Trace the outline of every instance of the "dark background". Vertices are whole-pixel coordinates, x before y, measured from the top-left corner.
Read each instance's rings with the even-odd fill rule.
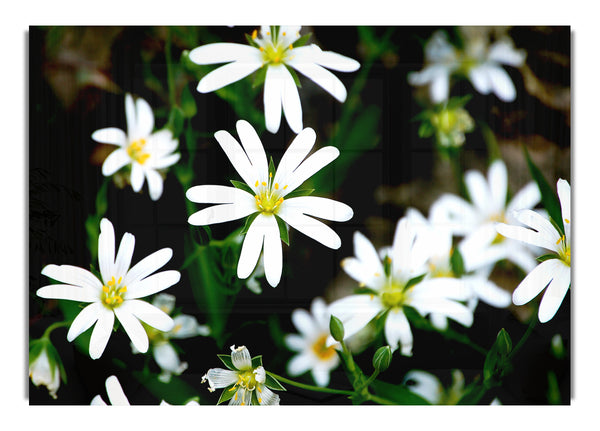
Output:
[[[102,154],[90,135],[97,129],[114,126],[125,130],[124,93],[129,92],[146,99],[156,111],[156,128],[166,124],[165,96],[148,85],[148,71],[166,87],[164,27],[31,27],[29,39],[29,338],[38,338],[51,323],[63,319],[55,301],[41,300],[34,291],[50,282],[39,273],[46,264],[67,264],[90,268],[90,253],[86,246],[85,219],[95,212],[96,193],[104,180],[101,173]],[[308,309],[315,295],[332,300],[343,286],[353,286],[338,265],[342,258],[353,255],[352,234],[358,229],[380,247],[391,243],[393,228],[408,206],[415,206],[426,215],[430,204],[443,192],[457,192],[446,166],[438,160],[432,140],[418,138],[418,122],[410,121],[420,110],[418,90],[407,85],[406,73],[422,69],[423,44],[437,27],[395,27],[391,37],[392,48],[375,61],[359,99],[363,107],[378,106],[381,113],[377,126],[376,146],[366,143],[346,175],[338,174],[335,161],[324,169],[336,192],[331,196],[353,207],[355,216],[349,222],[330,224],[342,239],[342,248],[333,251],[292,230],[290,247],[284,245],[284,272],[280,285],[272,289],[263,279],[261,296],[241,289],[229,318],[223,350],[210,338],[200,337],[174,341],[185,352],[180,356],[190,367],[180,377],[200,394],[202,404],[215,404],[219,395],[209,393],[199,381],[209,368],[221,366],[216,353],[229,353],[228,345],[247,345],[252,355],[263,355],[265,369],[286,376],[285,365],[292,354],[277,339],[277,334],[296,332],[288,316],[297,307]],[[513,193],[530,180],[519,146],[525,145],[552,185],[560,177],[570,180],[570,27],[515,27],[509,31],[517,47],[528,51],[525,69],[507,68],[517,89],[517,100],[506,104],[492,95],[479,95],[466,80],[452,86],[452,96],[473,94],[467,108],[476,121],[485,121],[495,134],[508,169]],[[162,247],[172,247],[174,256],[164,269],[178,269],[184,261],[184,240],[189,234],[184,192],[173,173],[168,174],[163,195],[158,202],[150,201],[145,184],[142,194],[108,183],[108,217],[115,226],[117,242],[126,231],[136,236],[133,264]],[[54,331],[51,337],[65,365],[69,384],[61,383],[57,401],[49,397],[46,388],[29,385],[30,404],[88,404],[97,393],[107,400],[103,383],[108,376],[116,373],[131,404],[158,404],[159,400],[131,374],[144,368],[144,355],[133,355],[125,332],[114,332],[101,359],[94,361],[66,341],[66,327]],[[552,369],[557,375],[563,404],[570,401],[570,356],[559,361],[550,355],[549,340],[558,332],[570,353],[570,292],[554,319],[538,326],[514,362],[515,370],[498,390],[489,391],[481,402],[487,404],[497,395],[503,404],[547,404],[547,372]],[[416,368],[434,372],[448,387],[452,368],[463,370],[468,384],[480,375],[484,357],[467,347],[438,335],[413,328],[415,342],[411,359],[395,354],[392,365],[380,379],[399,384],[407,371]],[[222,129],[233,131],[237,117],[230,105],[215,94],[196,93],[197,80],[188,81],[199,112],[192,120],[193,127],[207,136],[197,141],[194,184],[224,184],[238,176],[211,134]],[[505,327],[515,344],[527,328],[527,306],[499,310],[479,303],[472,328],[452,327],[488,349],[500,329]],[[325,144],[343,106],[306,78],[300,75],[304,126],[317,131],[317,146]],[[312,27],[313,39],[322,49],[337,52],[363,62],[364,46],[355,27]],[[251,27],[208,28],[181,31],[194,37],[173,39],[172,58],[178,59],[182,51],[217,40],[245,43],[244,35],[253,32]],[[288,391],[280,394],[282,404],[348,404],[344,397],[305,391],[286,385]],[[467,136],[462,159],[466,167],[486,170],[487,147],[478,128]],[[179,283],[164,292],[174,294],[183,313],[195,315],[202,324],[207,320],[203,311],[198,309],[185,270]],[[260,134],[267,153],[277,162],[294,136],[283,117],[278,134]],[[213,237],[222,238],[240,226],[239,221],[212,226]],[[331,388],[351,388],[340,366],[332,374]],[[356,358],[365,372],[371,372],[372,347]],[[333,72],[350,88],[358,73]],[[499,284],[512,291],[514,280],[499,278]],[[389,28],[375,27],[375,35],[383,35]],[[312,384],[309,374],[295,379]],[[262,93],[254,102],[262,111]],[[183,159],[188,155],[180,137]],[[152,360],[149,369],[159,371]]]

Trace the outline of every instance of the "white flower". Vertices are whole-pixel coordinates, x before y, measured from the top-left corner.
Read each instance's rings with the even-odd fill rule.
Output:
[[[229,399],[229,405],[278,405],[280,400],[278,395],[271,391],[265,383],[267,379],[266,372],[262,365],[257,366],[253,366],[251,357],[248,349],[244,346],[237,347],[231,345],[231,365],[233,369],[212,368],[202,377],[202,383],[208,381],[209,385],[209,391],[213,392],[216,389],[227,388],[221,396],[222,401]]]
[[[32,358],[30,352],[29,376],[35,386],[46,386],[50,395],[54,399],[58,398],[56,394],[60,385],[60,371],[58,363],[54,360],[51,362],[47,350],[44,346],[36,357]]]
[[[111,406],[129,406],[130,403],[124,392],[118,379],[116,376],[112,375],[106,379],[105,385],[107,394]],[[91,405],[100,406],[106,406],[107,404],[100,395],[96,395],[91,401]]]
[[[378,316],[385,319],[384,331],[387,342],[394,351],[400,343],[402,354],[408,356],[412,354],[413,337],[408,320],[404,312],[404,307],[409,306],[424,316],[430,313],[437,314],[453,319],[465,326],[470,326],[473,321],[473,313],[459,301],[466,301],[470,295],[470,289],[460,279],[445,277],[425,279],[419,282],[417,279],[427,274],[426,262],[428,257],[427,244],[417,234],[417,229],[404,217],[397,224],[393,245],[387,249],[383,261],[370,241],[358,231],[354,236],[355,257],[346,258],[342,262],[343,269],[351,277],[371,290],[371,294],[355,294],[335,301],[328,306],[330,313],[340,319],[344,325],[345,337],[350,337],[361,329],[372,319]]]
[[[336,53],[322,50],[317,45],[294,47],[293,45],[300,37],[300,26],[285,26],[277,27],[261,26],[260,32],[254,31],[252,35],[252,46],[233,43],[215,43],[197,47],[190,52],[189,58],[194,62],[201,65],[227,63],[204,76],[198,84],[197,90],[202,93],[212,92],[239,80],[266,66],[264,82],[264,105],[266,128],[273,134],[279,130],[282,109],[290,128],[296,133],[300,133],[303,127],[301,102],[294,78],[288,67],[292,68],[309,78],[341,102],[345,101],[347,93],[343,83],[327,69],[345,72],[354,72],[361,66],[357,61]]]
[[[452,371],[452,386],[447,389],[445,389],[437,377],[430,373],[419,370],[412,370],[407,373],[403,380],[403,384],[407,386],[410,391],[418,395],[432,404],[437,405],[456,405],[465,393],[464,382],[464,376],[461,371],[456,369]]]
[[[278,286],[282,271],[282,249],[279,225],[285,223],[326,246],[335,249],[341,247],[341,239],[331,228],[311,216],[334,221],[348,221],[354,214],[349,206],[327,198],[308,196],[287,197],[310,177],[339,156],[339,150],[331,146],[322,148],[308,156],[316,140],[315,132],[309,128],[304,129],[292,142],[282,158],[275,172],[270,172],[264,148],[256,132],[248,122],[241,120],[236,123],[242,146],[226,131],[218,131],[214,135],[236,170],[245,182],[244,189],[215,185],[194,186],[187,191],[186,197],[193,202],[219,204],[194,213],[189,217],[188,222],[193,225],[207,225],[239,219],[250,215],[254,217],[245,235],[237,268],[237,276],[243,280],[251,275],[263,249],[264,270],[267,281],[272,286]]]
[[[124,234],[115,258],[115,237],[113,225],[108,219],[102,219],[100,225],[100,233],[98,241],[98,257],[101,280],[85,269],[69,265],[46,265],[41,274],[65,284],[53,284],[37,289],[37,295],[43,298],[62,299],[90,303],[74,319],[67,334],[67,340],[71,341],[95,324],[90,340],[89,353],[93,359],[100,358],[112,333],[115,315],[138,351],[147,352],[149,344],[148,337],[140,320],[152,327],[162,331],[170,331],[175,323],[166,313],[146,302],[139,299],[161,291],[177,283],[181,274],[173,269],[150,275],[165,265],[171,258],[173,253],[170,248],[164,248],[148,256],[130,269],[130,265],[134,250],[135,238],[130,232]]]
[[[551,258],[543,261],[528,274],[513,292],[513,304],[518,305],[523,305],[533,299],[543,290],[547,287],[539,307],[538,315],[540,322],[544,323],[553,318],[561,304],[571,284],[571,191],[569,183],[565,180],[559,179],[557,183],[557,191],[560,202],[564,233],[559,231],[550,220],[531,210],[525,210],[517,211],[514,215],[515,220],[531,228],[506,224],[498,224],[497,230],[501,235],[549,250],[552,254]]]
[[[516,97],[516,90],[507,72],[503,69],[502,64],[517,67],[522,65],[525,60],[525,52],[521,50],[516,50],[512,42],[508,37],[498,40],[490,45],[488,40],[481,37],[472,38],[466,38],[464,50],[459,50],[448,41],[446,33],[442,31],[436,31],[425,45],[425,68],[419,72],[413,72],[408,75],[409,84],[417,86],[430,84],[430,97],[434,103],[440,103],[448,100],[450,89],[450,78],[454,75],[465,75],[471,82],[476,90],[485,95],[491,92],[495,93],[497,97],[506,102],[514,101]]]
[[[431,207],[431,217],[439,224],[447,225],[455,235],[465,236],[459,247],[467,272],[492,266],[498,261],[506,259],[512,262],[527,272],[531,271],[537,263],[534,257],[531,247],[520,242],[499,237],[495,227],[498,222],[506,222],[510,224],[518,224],[513,215],[514,210],[531,209],[540,202],[541,197],[539,189],[535,182],[528,183],[507,202],[508,183],[506,166],[502,160],[495,160],[489,167],[487,180],[478,170],[467,171],[464,177],[467,191],[472,203],[468,202],[459,196],[448,194],[441,196]]]
[[[139,193],[144,183],[144,179],[147,179],[150,198],[155,201],[161,197],[163,190],[163,179],[159,171],[167,168],[177,162],[180,157],[180,153],[172,153],[177,149],[178,140],[173,138],[172,134],[167,128],[153,133],[154,125],[154,116],[151,107],[145,100],[138,98],[135,103],[131,95],[127,94],[125,100],[125,109],[127,124],[127,133],[120,129],[113,127],[96,130],[92,135],[92,139],[98,142],[106,144],[117,145],[119,148],[111,153],[104,162],[102,168],[103,175],[108,177],[127,165],[131,165],[131,172],[130,179],[133,190]]]
[[[337,367],[339,363],[339,358],[335,350],[335,346],[327,346],[326,342],[330,334],[329,325],[330,315],[323,298],[316,298],[312,301],[310,313],[303,309],[297,309],[292,312],[291,319],[300,334],[287,334],[284,339],[288,348],[299,353],[290,360],[287,367],[288,373],[293,376],[298,376],[310,370],[317,385],[324,387],[329,384],[330,376],[330,371]]]
[[[170,339],[176,339],[189,338],[200,335],[205,336],[209,335],[210,331],[207,325],[199,325],[197,320],[194,316],[182,314],[179,314],[173,317],[174,325],[172,330],[165,332],[159,331],[150,327],[145,327],[150,343],[153,356],[162,371],[158,378],[164,382],[169,382],[172,374],[179,375],[188,368],[187,362],[181,362],[178,354]],[[169,315],[173,312],[175,305],[175,296],[169,294],[161,293],[154,298],[152,305]],[[132,349],[134,353],[139,353],[133,344]]]

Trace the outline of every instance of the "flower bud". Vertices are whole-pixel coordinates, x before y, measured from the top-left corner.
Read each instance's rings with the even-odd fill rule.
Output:
[[[385,345],[379,348],[375,353],[373,357],[373,366],[377,371],[382,372],[386,370],[390,366],[392,358],[392,352],[390,346]]]
[[[332,336],[336,341],[341,342],[344,338],[344,329],[343,324],[340,319],[332,315],[330,319],[330,331]]]

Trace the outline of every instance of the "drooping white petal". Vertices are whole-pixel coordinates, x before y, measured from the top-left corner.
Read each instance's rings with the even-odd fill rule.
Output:
[[[76,286],[89,287],[98,290],[102,288],[102,282],[93,274],[88,270],[74,266],[68,265],[57,265],[51,264],[46,266],[42,269],[41,274],[60,282]]]
[[[260,405],[279,405],[280,399],[280,397],[264,385],[260,384],[261,390],[261,394],[259,398],[259,401]]]
[[[108,144],[116,145],[121,146],[125,146],[127,142],[127,137],[124,131],[120,129],[114,127],[110,127],[97,130],[91,135],[92,139],[98,142]]]
[[[401,347],[401,353],[405,356],[412,356],[413,337],[409,322],[402,310],[398,308],[389,311],[386,317],[384,331],[387,342],[394,352],[399,347]]]
[[[340,154],[338,149],[332,146],[328,146],[320,149],[311,155],[286,179],[289,186],[287,192],[289,193],[304,183],[310,177],[337,158]]]
[[[265,222],[265,218],[269,217],[262,214],[259,214],[251,224],[245,236],[242,246],[238,263],[237,272],[238,277],[244,279],[250,276],[255,268],[259,258],[267,228]]]
[[[197,87],[197,91],[201,93],[208,93],[217,90],[246,77],[258,69],[262,66],[262,62],[258,61],[236,61],[220,67],[210,72],[201,79]]]
[[[131,181],[132,189],[137,193],[142,189],[144,182],[144,170],[140,164],[136,162],[133,162],[131,168],[130,183]]]
[[[143,259],[130,269],[125,277],[124,276],[123,284],[127,286],[131,286],[164,266],[169,261],[173,255],[173,252],[171,248],[164,248],[155,252]]]
[[[418,370],[412,370],[405,375],[402,383],[408,386],[409,390],[415,393],[431,403],[432,404],[437,404],[441,399],[443,392],[443,387],[438,379],[433,374]]]
[[[539,264],[532,272],[528,274],[518,286],[513,293],[513,303],[516,305],[524,305],[536,297],[548,284],[552,279],[555,273],[560,272],[560,266],[564,265],[559,259],[549,259]]]
[[[99,267],[102,278],[105,283],[109,281],[114,274],[115,250],[115,239],[114,228],[111,222],[107,218],[102,218],[100,225],[100,232],[98,242],[98,255]]]
[[[494,93],[504,102],[510,102],[516,100],[516,90],[512,81],[508,73],[500,66],[490,67],[488,71],[489,76]]]
[[[98,320],[93,330],[90,339],[89,352],[91,359],[97,359],[101,356],[105,349],[113,329],[114,319],[114,312],[103,306],[97,307],[98,313]]]
[[[246,370],[252,368],[251,356],[248,349],[244,346],[240,346],[234,349],[232,345],[231,358],[232,362],[235,367],[239,370]]]
[[[292,207],[285,206],[285,200],[278,212],[279,217],[296,230],[330,248],[337,249],[341,246],[341,238],[328,226],[314,218],[306,216],[300,211]]]
[[[238,374],[236,371],[223,369],[219,368],[214,368],[208,370],[206,377],[208,380],[211,388],[217,389],[224,388],[235,383],[238,379]]]
[[[560,260],[559,263],[553,273],[553,278],[545,292],[540,303],[538,315],[540,322],[544,323],[552,319],[558,310],[571,284],[571,280],[570,267]]]
[[[313,48],[309,46],[294,49],[294,57],[288,61],[288,66],[289,65],[301,73],[321,87],[339,101],[343,103],[347,96],[347,92],[343,83],[331,72],[315,63],[304,60],[303,56],[307,55],[312,56],[311,52]]]
[[[244,120],[239,120],[236,124],[236,128],[243,148],[253,167],[256,172],[265,175],[268,170],[268,163],[264,147],[257,133],[250,123]],[[262,178],[262,180],[266,180],[266,178]]]
[[[173,270],[167,270],[149,276],[140,281],[139,281],[127,286],[126,298],[131,299],[142,298],[156,293],[166,289],[179,282],[181,276],[179,271]]]
[[[346,338],[350,337],[366,326],[379,312],[383,311],[383,307],[379,298],[372,295],[363,294],[359,295],[353,295],[336,300],[329,305],[329,310],[331,314],[341,320],[343,324]],[[328,346],[334,344],[334,340],[330,337],[327,342]]]
[[[99,302],[95,302],[85,307],[77,316],[76,316],[71,325],[67,334],[67,339],[70,343],[72,341],[82,333],[92,326],[98,319],[102,311],[101,309],[105,307]]]
[[[130,405],[129,401],[124,392],[116,376],[112,376],[108,377],[105,383],[107,395],[112,406],[126,406]]]
[[[148,336],[144,328],[136,317],[131,312],[129,309],[129,301],[126,301],[118,307],[114,307],[114,313],[136,349],[140,352],[143,353],[147,352],[149,345]]]
[[[246,184],[253,185],[259,178],[261,174],[252,166],[248,157],[241,146],[237,141],[229,132],[222,130],[216,132],[214,136],[237,172]]]
[[[311,371],[311,373],[316,384],[321,387],[325,387],[329,384],[330,378],[330,369],[325,367],[316,365]]]
[[[282,70],[286,67],[282,65],[276,66],[269,66],[266,73],[263,96],[265,116],[265,122],[267,130],[272,133],[276,133],[279,129],[281,120],[282,102],[282,97],[284,81],[282,77]]]
[[[161,310],[146,302],[138,299],[131,300],[127,300],[117,308],[126,307],[126,310],[145,323],[152,327],[162,331],[167,332],[173,329],[174,323],[172,318]]]
[[[203,65],[225,63],[238,60],[244,60],[258,58],[259,52],[257,48],[247,45],[232,43],[212,43],[195,48],[190,51],[189,56],[190,60],[197,64]]]
[[[157,201],[161,196],[163,192],[163,179],[161,175],[157,171],[153,169],[145,169],[144,171],[146,179],[148,184],[148,188],[150,197],[153,201]]]
[[[306,215],[317,217],[323,219],[342,222],[350,219],[353,215],[353,210],[348,205],[331,199],[312,196],[302,196],[285,200],[285,206],[294,208]]]
[[[99,297],[99,292],[97,289],[89,287],[84,287],[61,284],[52,284],[41,288],[36,291],[36,294],[41,297],[47,299],[62,299],[89,303],[97,301]]]
[[[450,80],[450,75],[448,69],[440,69],[440,73],[435,74],[431,80],[430,93],[430,97],[434,103],[439,103],[443,102],[447,100],[449,96]]]

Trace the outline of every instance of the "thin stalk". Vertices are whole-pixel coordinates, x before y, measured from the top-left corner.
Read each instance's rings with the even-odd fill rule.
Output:
[[[537,323],[537,314],[534,314],[531,319],[530,323],[527,329],[517,344],[512,350],[509,355],[509,359],[512,359],[524,344],[529,337]]]
[[[51,332],[55,329],[61,327],[69,326],[72,323],[69,321],[64,321],[60,322],[56,322],[47,327],[43,334],[41,338],[49,338]]]
[[[267,374],[279,381],[299,388],[317,392],[336,394],[351,396],[354,394],[352,391],[341,390],[315,386],[302,383],[294,381],[278,375],[274,373],[267,371]]]

